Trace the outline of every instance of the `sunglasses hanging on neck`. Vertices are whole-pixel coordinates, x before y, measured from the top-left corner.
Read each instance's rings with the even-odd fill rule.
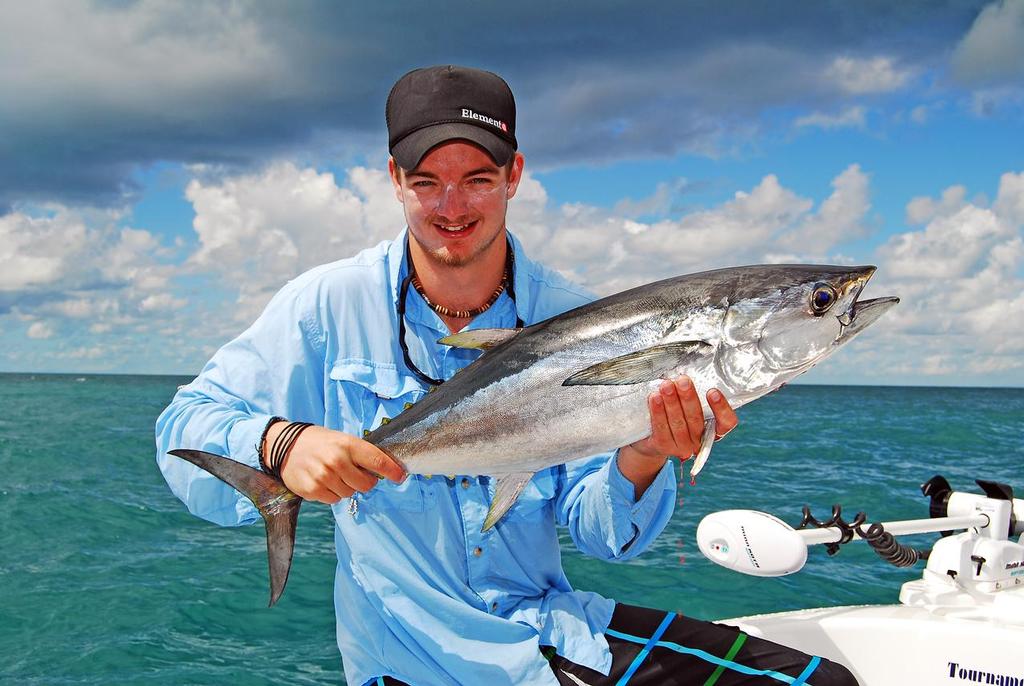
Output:
[[[406,330],[405,323],[406,303],[410,286],[416,278],[415,269],[412,261],[408,238],[407,236],[405,249],[407,274],[400,287],[397,309],[399,328],[399,341],[407,368],[413,372],[420,380],[432,386],[443,384],[443,380],[436,379],[423,372],[412,360],[406,341]],[[516,303],[514,289],[514,252],[510,241],[507,241],[507,250],[504,283],[504,289],[512,301],[514,308]],[[525,325],[516,308],[516,327],[521,328]]]

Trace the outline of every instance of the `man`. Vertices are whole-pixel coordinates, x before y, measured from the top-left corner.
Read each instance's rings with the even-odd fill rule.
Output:
[[[220,481],[165,452],[178,447],[202,449],[277,472],[289,489],[304,498],[333,505],[338,563],[335,588],[338,642],[350,684],[510,684],[731,683],[759,674],[769,681],[814,678],[814,683],[855,683],[838,667],[725,628],[656,611],[622,606],[595,594],[572,590],[561,568],[555,521],[566,526],[580,550],[605,560],[625,560],[645,550],[673,513],[675,480],[669,455],[692,456],[697,450],[703,424],[701,401],[688,378],[666,381],[649,400],[653,435],[628,447],[539,472],[496,528],[481,531],[494,485],[486,478],[405,475],[399,463],[360,437],[472,361],[476,352],[439,345],[437,339],[466,328],[508,328],[540,321],[588,301],[584,292],[529,259],[505,225],[506,208],[522,177],[524,158],[516,149],[514,96],[501,78],[488,72],[449,66],[412,71],[397,82],[387,101],[391,178],[408,226],[396,240],[306,273],[282,288],[251,328],[219,351],[195,381],[180,390],[157,424],[158,461],[171,488],[195,514],[224,525],[253,523],[259,517],[250,503]],[[736,425],[736,416],[721,394],[711,390],[706,397],[723,435]],[[290,420],[314,424],[297,435]]]

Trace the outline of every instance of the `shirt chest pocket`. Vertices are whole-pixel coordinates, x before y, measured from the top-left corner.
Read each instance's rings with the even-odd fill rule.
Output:
[[[364,360],[345,359],[335,362],[329,373],[333,394],[334,407],[328,407],[326,413],[332,427],[361,438],[368,432],[397,416],[427,393],[414,378],[398,372],[393,365],[375,363]],[[367,515],[386,514],[388,510],[421,511],[426,507],[427,490],[423,488],[422,477],[411,475],[400,485],[384,479],[366,494],[357,494],[356,498]]]
[[[515,503],[505,515],[509,520],[536,521],[553,515],[556,490],[556,468],[549,468],[536,473],[530,481],[523,489]],[[491,499],[493,499],[496,479],[492,478],[488,488]]]

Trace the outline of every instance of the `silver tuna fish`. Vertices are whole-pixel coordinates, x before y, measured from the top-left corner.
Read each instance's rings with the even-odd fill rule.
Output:
[[[483,349],[485,354],[399,416],[365,438],[395,458],[411,474],[491,475],[497,478],[494,497],[483,529],[496,525],[537,470],[635,442],[651,433],[647,398],[665,378],[686,373],[702,395],[712,387],[720,389],[735,409],[782,386],[839,348],[899,301],[894,297],[857,301],[875,267],[763,265],[722,269],[669,279],[619,293],[522,329],[470,330],[441,339],[446,345]],[[234,486],[255,503],[267,523],[272,606],[283,591],[290,566],[300,499],[275,478],[226,458],[192,450],[175,450],[170,453],[186,459]],[[705,407],[705,426],[699,451],[690,474],[695,477],[704,466],[715,437],[714,417]]]

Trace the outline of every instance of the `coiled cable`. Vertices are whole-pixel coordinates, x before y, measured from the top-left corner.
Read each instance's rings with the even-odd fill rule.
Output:
[[[921,551],[899,543],[892,534],[886,531],[880,522],[875,522],[869,526],[866,533],[860,525],[855,526],[858,535],[884,560],[898,567],[910,567],[920,560],[928,559],[928,551]]]

